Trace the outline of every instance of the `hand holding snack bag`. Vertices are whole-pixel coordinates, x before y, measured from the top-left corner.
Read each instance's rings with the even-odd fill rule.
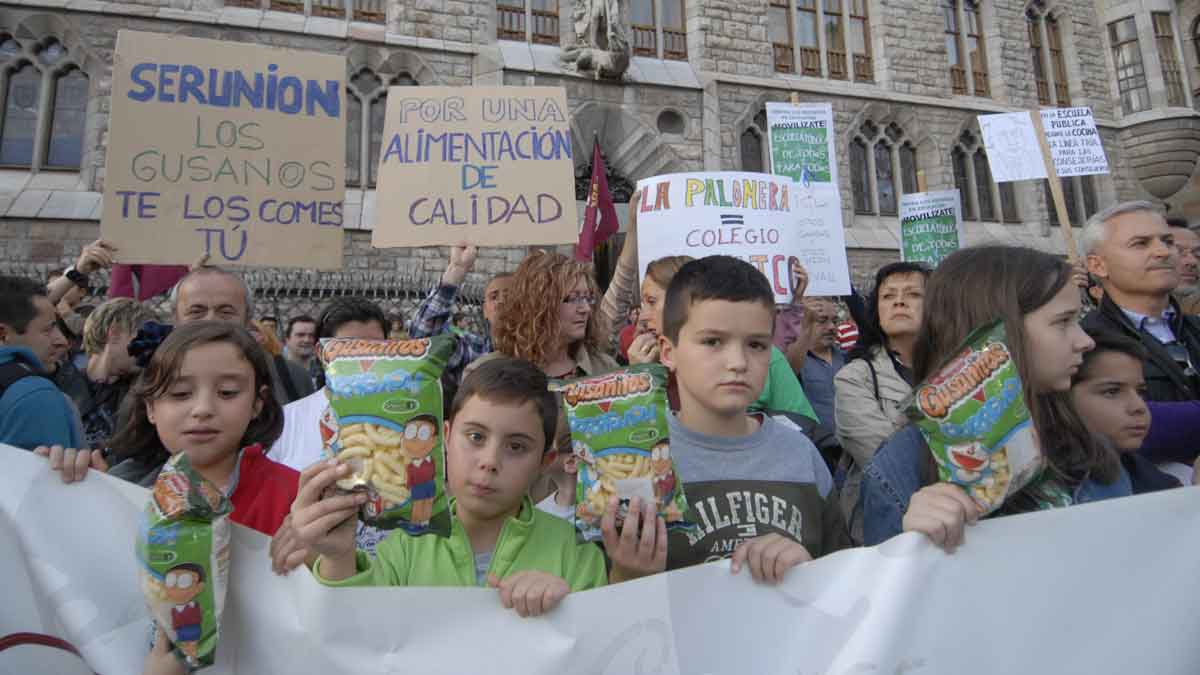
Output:
[[[688,506],[670,455],[667,417],[669,411],[666,392],[667,370],[658,364],[643,364],[597,376],[552,383],[551,389],[562,394],[570,428],[574,453],[578,457],[576,527],[580,541],[594,541],[602,538],[601,522],[611,496],[620,499],[619,522],[627,512],[630,501],[635,497],[654,504],[670,530],[695,527],[685,516]]]
[[[443,395],[440,378],[454,347],[453,337],[439,337],[399,341],[338,338],[321,340],[321,350],[335,423],[324,425],[334,434],[330,446],[337,457],[351,467],[351,475],[336,484],[342,491],[365,491],[369,498],[360,510],[361,521],[384,529],[401,528],[410,534],[434,533],[448,536],[450,525],[445,489],[445,460],[441,434],[443,426]]]
[[[228,514],[232,512],[232,504],[214,485],[197,474],[183,452],[170,459],[159,474],[143,515],[144,520],[136,541],[136,553],[141,565],[139,569],[147,605],[158,626],[174,645],[173,650],[190,671],[212,664],[219,636],[219,625],[227,586],[230,529]]]
[[[996,321],[972,332],[956,358],[914,389],[912,396],[902,407],[920,430],[934,456],[941,480],[958,485],[974,500],[983,514],[993,513],[1011,496],[1041,475],[1045,462],[1023,397],[1023,387],[1007,343],[1002,321]]]

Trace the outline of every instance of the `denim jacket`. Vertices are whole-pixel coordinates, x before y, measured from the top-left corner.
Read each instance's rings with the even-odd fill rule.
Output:
[[[902,532],[902,519],[911,498],[922,486],[922,465],[930,451],[919,429],[910,424],[899,431],[883,444],[865,468],[860,497],[864,520],[863,527],[864,546],[876,545]],[[1083,481],[1074,490],[1073,503],[1078,504],[1133,494],[1129,476],[1122,466],[1120,477],[1113,484],[1107,485],[1090,480]]]

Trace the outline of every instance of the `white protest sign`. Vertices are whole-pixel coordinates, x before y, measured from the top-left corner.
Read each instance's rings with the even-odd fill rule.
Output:
[[[1047,177],[1041,146],[1029,112],[978,115],[978,119],[993,179],[997,182],[1006,182],[1037,179],[1042,179]]]
[[[791,103],[767,102],[766,106],[771,173],[789,177],[805,188],[813,184],[837,185],[837,158],[831,103]]]
[[[791,259],[799,260],[806,268],[809,276],[808,295],[844,295],[849,293],[849,275],[839,201],[833,186],[816,185],[806,190],[782,175],[736,172],[699,172],[664,175],[638,181],[643,194],[638,209],[638,242],[639,270],[643,276],[647,263],[665,256],[688,255],[697,258],[716,254],[733,255],[758,267],[771,283],[778,303],[791,301]]]
[[[1091,109],[1086,107],[1041,109],[1045,136],[1050,148],[1056,172],[1059,177],[1105,174],[1109,172],[1107,160],[1101,140],[1097,130]]]
[[[1200,488],[1185,488],[1018,516],[988,519],[967,530],[965,544],[948,556],[917,534],[905,534],[877,547],[843,551],[794,568],[780,586],[755,585],[747,570],[733,576],[725,560],[574,595],[544,618],[523,619],[501,606],[496,590],[472,588],[325,588],[302,568],[282,578],[271,571],[267,537],[234,525],[229,592],[215,664],[206,675],[455,673],[596,674],[856,673],[1140,673],[1192,675],[1200,671],[1200,612],[1195,611],[1200,584]],[[0,445],[0,577],[6,581],[0,611],[0,638],[21,632],[61,638],[78,648],[89,668],[43,669],[67,658],[38,644],[0,652],[0,673],[141,673],[149,635],[132,546],[146,490],[95,473],[79,484],[66,485],[33,453]],[[43,670],[20,669],[33,662]]]
[[[960,191],[956,190],[903,194],[900,199],[899,214],[901,237],[901,260],[925,262],[935,267],[948,255],[964,245],[965,237],[961,215]]]

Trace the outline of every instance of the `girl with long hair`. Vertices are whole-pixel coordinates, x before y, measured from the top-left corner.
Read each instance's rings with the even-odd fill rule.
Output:
[[[1035,431],[1048,464],[1046,478],[1008,498],[1000,513],[1014,513],[1054,507],[1065,497],[1072,504],[1131,494],[1131,485],[1114,449],[1090,432],[1070,402],[1071,383],[1093,341],[1078,324],[1081,307],[1078,289],[1072,282],[1072,267],[1056,256],[1021,247],[987,246],[959,250],[944,260],[928,281],[913,357],[913,381],[922,382],[956,357],[970,332],[998,318],[1002,319]],[[938,482],[930,450],[916,427],[910,424],[889,439],[865,468],[862,489],[865,543],[872,546],[902,531],[920,531],[949,552],[963,542],[964,525],[976,521],[980,514],[974,502],[956,485]]]

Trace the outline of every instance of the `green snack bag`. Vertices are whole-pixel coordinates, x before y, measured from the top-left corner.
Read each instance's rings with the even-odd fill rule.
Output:
[[[1003,322],[998,320],[972,332],[957,356],[926,381],[918,385],[903,407],[922,433],[937,463],[940,480],[960,485],[986,514],[995,511],[1010,497],[1040,475],[1045,463],[1023,396],[1023,386],[1007,343]]]
[[[343,491],[365,491],[369,499],[358,512],[363,523],[386,529],[400,528],[413,535],[432,533],[447,537],[451,528],[445,489],[445,464],[443,440],[443,397],[441,375],[454,348],[454,336],[440,336],[432,338],[397,341],[393,340],[322,339],[321,351],[335,424],[324,425],[321,432],[331,434],[330,447],[333,453],[352,467],[352,474],[336,484]]]
[[[629,500],[636,496],[655,503],[669,530],[693,528],[695,523],[686,518],[688,505],[670,454],[666,369],[656,364],[634,366],[602,375],[553,383],[551,389],[561,393],[570,428],[574,453],[579,460],[576,487],[576,529],[581,542],[602,539],[601,520],[611,497],[616,494],[620,499],[618,526],[628,511]]]
[[[233,509],[232,504],[215,486],[195,472],[185,454],[179,453],[172,457],[160,472],[145,510],[135,546],[143,592],[152,616],[174,645],[174,651],[190,672],[213,663],[227,586],[230,530],[228,515]]]

